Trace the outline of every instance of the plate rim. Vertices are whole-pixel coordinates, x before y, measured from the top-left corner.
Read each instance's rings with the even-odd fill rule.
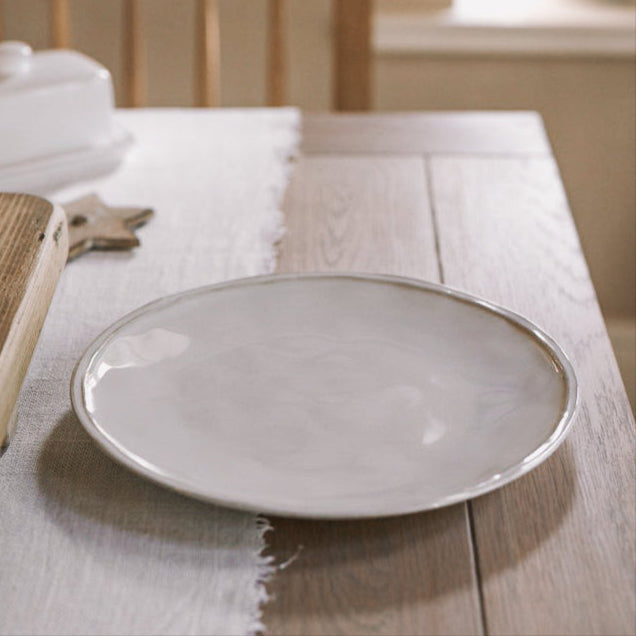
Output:
[[[565,439],[570,430],[580,403],[579,384],[572,364],[560,345],[534,322],[514,311],[475,295],[446,285],[398,275],[350,272],[346,271],[328,272],[314,272],[278,273],[237,278],[190,289],[157,298],[124,315],[100,333],[84,350],[76,362],[70,381],[70,397],[73,410],[86,432],[109,457],[138,475],[177,493],[212,504],[263,514],[297,518],[333,520],[378,518],[398,516],[431,510],[470,500],[499,488],[525,475],[553,454]],[[401,285],[443,295],[471,305],[475,305],[508,321],[534,339],[558,366],[565,385],[564,398],[559,419],[549,437],[526,456],[502,472],[459,492],[392,512],[358,511],[352,513],[300,510],[297,506],[263,505],[256,501],[238,500],[217,494],[205,493],[170,475],[124,447],[99,427],[85,406],[84,380],[93,360],[117,331],[140,316],[188,298],[224,289],[306,279],[312,280],[320,278],[360,280]]]

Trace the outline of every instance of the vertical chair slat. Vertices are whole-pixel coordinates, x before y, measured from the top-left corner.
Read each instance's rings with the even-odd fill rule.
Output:
[[[280,106],[285,103],[286,83],[286,70],[284,28],[284,0],[268,0],[267,29],[267,43],[268,47],[266,84],[267,94],[267,105],[272,106]]]
[[[220,106],[220,37],[218,0],[197,0],[196,18],[195,85],[196,94],[195,99],[196,106]]]
[[[368,110],[371,102],[371,36],[372,4],[371,0],[332,0],[334,27],[333,71],[333,109],[342,111],[353,110]]]
[[[126,105],[132,107],[139,107],[145,105],[147,80],[147,67],[143,36],[142,0],[124,0],[122,4],[123,17],[123,72],[126,97]]]
[[[68,0],[51,0],[49,7],[50,9],[50,34],[51,44],[53,48],[69,48],[71,44],[70,8]]]
[[[1,42],[4,38],[4,15],[3,11],[2,0],[0,0],[0,40]]]

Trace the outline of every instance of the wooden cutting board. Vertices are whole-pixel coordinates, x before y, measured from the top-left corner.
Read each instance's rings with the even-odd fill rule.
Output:
[[[91,249],[126,249],[137,246],[139,242],[132,230],[145,222],[153,214],[149,208],[113,208],[106,205],[95,195],[90,195],[63,207],[42,198],[26,194],[0,193],[0,455],[8,444],[16,421],[15,404],[63,267],[67,260]]]
[[[0,448],[6,448],[16,420],[14,407],[61,272],[68,257],[68,231],[66,215],[62,207],[35,196],[20,194],[0,194]]]

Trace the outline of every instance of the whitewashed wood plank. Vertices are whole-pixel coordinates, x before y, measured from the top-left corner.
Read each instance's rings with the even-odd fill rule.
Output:
[[[296,555],[296,559],[268,584],[272,600],[265,606],[263,620],[269,634],[387,634],[482,634],[481,619],[466,505],[462,504],[446,509],[403,517],[365,521],[324,522],[271,518],[274,530],[268,537],[271,555],[279,562]],[[423,160],[419,157],[318,157],[301,158],[288,191],[285,206],[287,232],[278,262],[280,272],[342,270],[399,274],[437,281],[439,275]]]
[[[326,157],[314,156],[301,159],[289,188],[285,208],[285,220],[288,231],[280,252],[279,267],[280,271],[327,270],[391,273],[437,281],[439,276],[434,231],[429,205],[424,162],[421,157],[358,156]]]
[[[481,579],[487,632],[493,634],[633,634],[636,623],[635,541],[636,493],[634,423],[556,168],[552,159],[448,158],[431,158],[431,183],[445,283],[472,292],[522,313],[541,326],[561,344],[573,362],[580,383],[581,406],[568,441],[546,463],[517,482],[471,502]]]
[[[335,117],[329,113],[303,115],[303,132],[302,151],[307,154],[453,154],[512,155],[517,156],[538,155],[550,155],[551,151],[541,118],[537,112],[437,112],[403,113],[344,114]]]

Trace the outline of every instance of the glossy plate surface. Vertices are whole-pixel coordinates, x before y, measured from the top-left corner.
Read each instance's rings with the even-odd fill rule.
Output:
[[[523,318],[488,303],[444,287],[396,277],[337,274],[310,274],[251,278],[198,289],[151,303],[117,322],[91,345],[76,367],[71,386],[72,404],[86,430],[112,457],[143,476],[188,495],[229,506],[291,516],[335,518],[385,516],[430,509],[474,497],[516,479],[549,456],[563,439],[576,409],[576,379],[566,356],[550,338]]]

